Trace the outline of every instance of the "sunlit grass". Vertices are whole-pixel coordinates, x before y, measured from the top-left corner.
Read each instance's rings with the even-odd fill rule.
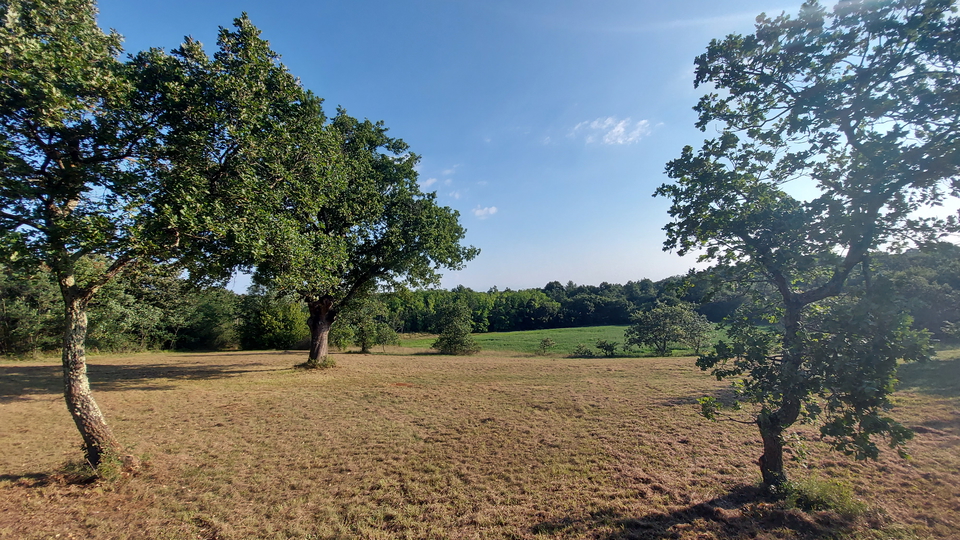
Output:
[[[694,367],[691,358],[576,359],[501,353],[464,358],[435,355],[398,355],[337,354],[335,368],[317,371],[292,369],[306,353],[150,354],[94,357],[90,370],[94,392],[122,443],[146,464],[142,473],[111,482],[73,483],[64,464],[80,458],[79,438],[60,397],[59,367],[55,360],[0,362],[0,538],[168,538],[172,539],[321,538],[682,538],[959,538],[957,486],[960,482],[960,400],[933,383],[954,373],[956,359],[903,369],[895,414],[917,430],[909,462],[885,453],[878,463],[856,463],[811,443],[807,461],[789,466],[792,477],[838,488],[820,493],[828,504],[805,511],[768,497],[757,489],[759,442],[753,426],[707,422],[697,415],[696,397],[727,390]],[[844,512],[863,504],[868,512]]]
[[[510,332],[475,333],[471,335],[485,351],[509,351],[530,354],[534,354],[543,339],[550,338],[557,344],[547,352],[551,356],[566,356],[572,354],[580,343],[599,355],[603,354],[594,347],[599,339],[618,343],[617,355],[635,357],[652,356],[653,350],[648,347],[633,347],[628,351],[622,350],[625,343],[624,333],[628,326],[595,326],[593,327],[563,328]],[[436,336],[420,336],[407,337],[400,342],[403,347],[412,348],[429,349]],[[691,355],[694,351],[680,346],[673,354],[677,356]],[[722,333],[714,332],[711,340],[720,339]]]

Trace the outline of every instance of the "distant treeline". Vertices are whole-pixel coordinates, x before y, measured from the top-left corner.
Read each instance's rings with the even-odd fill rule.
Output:
[[[554,281],[535,289],[474,291],[463,286],[448,290],[402,291],[376,294],[337,319],[333,339],[339,344],[348,344],[367,318],[403,333],[435,333],[442,323],[440,313],[449,303],[465,303],[470,311],[474,332],[500,332],[551,328],[630,324],[632,314],[660,304],[690,303],[711,321],[718,322],[752,299],[739,294],[737,284],[706,271],[654,281],[647,279],[619,284],[584,285]],[[164,268],[153,266],[127,273],[107,286],[90,306],[88,349],[103,351],[129,351],[165,349],[193,350],[291,348],[309,335],[303,304],[258,286],[242,295],[223,288],[197,286]],[[897,254],[875,252],[871,257],[872,274],[892,279],[904,299],[902,309],[913,317],[915,327],[925,328],[939,339],[955,338],[960,321],[960,247],[947,243]],[[56,350],[60,347],[63,313],[58,287],[50,273],[40,269],[29,275],[0,272],[0,353],[10,355]],[[88,260],[84,264],[95,265],[104,261]]]
[[[474,332],[503,332],[555,328],[629,324],[632,314],[651,307],[657,303],[673,304],[686,302],[698,305],[698,310],[713,321],[718,321],[735,310],[744,301],[741,297],[727,291],[708,297],[710,286],[709,277],[705,274],[694,274],[684,277],[677,276],[654,282],[649,279],[618,284],[583,285],[553,281],[540,288],[516,290],[493,288],[483,293],[462,286],[449,290],[405,291],[381,295],[381,300],[394,317],[401,332],[433,332],[441,321],[436,320],[440,309],[449,303],[460,302],[467,304],[471,312]]]

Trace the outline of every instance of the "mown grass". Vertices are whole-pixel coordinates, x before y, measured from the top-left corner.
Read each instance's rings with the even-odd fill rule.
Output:
[[[120,440],[146,463],[141,473],[111,482],[73,483],[64,464],[79,458],[79,438],[60,397],[59,368],[55,360],[0,362],[0,538],[165,538],[169,539],[502,538],[685,539],[960,538],[960,403],[954,383],[937,382],[958,372],[957,357],[903,369],[896,415],[918,431],[909,462],[887,453],[876,463],[856,463],[811,443],[805,464],[790,464],[790,474],[802,489],[791,504],[766,497],[756,486],[759,439],[751,425],[709,423],[697,415],[696,397],[728,391],[695,368],[690,358],[568,358],[502,354],[469,357],[383,355],[339,354],[335,368],[319,371],[293,370],[304,353],[150,354],[94,357],[90,370],[94,391]]]
[[[620,343],[616,356],[627,357],[653,356],[652,348],[645,347],[634,347],[626,353],[622,348],[625,343],[624,333],[628,326],[613,326],[564,328],[511,332],[476,333],[471,335],[485,351],[509,351],[532,354],[536,352],[541,340],[549,337],[557,344],[548,352],[548,356],[567,356],[573,353],[579,344],[583,344],[598,355],[603,354],[594,347],[598,339]],[[429,349],[436,337],[419,335],[401,339],[401,346],[409,348]],[[691,349],[679,348],[672,354],[679,356],[694,354]],[[712,339],[719,339],[721,334],[715,331]]]

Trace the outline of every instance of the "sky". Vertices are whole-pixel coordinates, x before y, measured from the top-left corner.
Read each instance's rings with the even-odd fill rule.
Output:
[[[361,0],[345,1],[101,0],[99,24],[123,34],[126,53],[153,47],[174,49],[189,35],[201,41],[211,55],[215,50],[217,31],[245,11],[302,85],[323,98],[329,116],[341,105],[352,116],[384,121],[391,136],[403,139],[422,157],[418,170],[423,191],[436,191],[439,203],[457,210],[467,231],[464,243],[480,248],[480,255],[459,272],[444,272],[441,287],[467,286],[475,290],[539,288],[552,281],[597,285],[649,278],[655,280],[687,272],[697,261],[662,251],[668,202],[651,194],[667,180],[663,167],[687,145],[698,146],[707,135],[696,129],[693,107],[705,90],[693,88],[694,58],[705,50],[711,39],[752,31],[757,14],[797,13],[801,1],[725,0],[667,2],[643,0]],[[241,276],[231,286],[243,291],[248,280]]]

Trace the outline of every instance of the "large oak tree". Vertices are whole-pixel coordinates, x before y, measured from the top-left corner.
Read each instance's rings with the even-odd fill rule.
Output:
[[[870,274],[869,252],[890,242],[912,237],[930,239],[950,225],[952,220],[916,218],[916,210],[939,203],[960,189],[960,27],[953,0],[852,0],[827,10],[816,2],[806,2],[797,16],[758,16],[755,33],[712,41],[706,52],[696,59],[696,83],[713,89],[697,104],[698,127],[720,131],[698,150],[688,147],[666,167],[672,182],[656,191],[672,201],[665,248],[683,253],[701,250],[702,258],[736,268],[774,289],[776,300],[765,315],[778,324],[773,335],[746,323],[733,326],[732,343],[724,343],[698,362],[720,378],[737,377],[742,398],[757,404],[755,420],[764,444],[760,467],[765,485],[784,483],[783,445],[785,431],[801,418],[820,419],[822,436],[839,449],[863,458],[877,455],[873,436],[883,435],[897,448],[910,434],[885,413],[898,359],[924,358],[923,336],[908,330],[908,320],[887,302],[893,292]],[[786,192],[799,184],[812,186],[811,197],[795,197]]]
[[[276,214],[283,223],[284,236],[276,239],[274,252],[258,262],[255,281],[297,296],[306,302],[310,315],[311,346],[306,366],[317,367],[327,359],[329,331],[339,312],[350,303],[371,293],[379,287],[399,285],[423,286],[437,283],[440,268],[458,269],[477,255],[477,249],[460,245],[465,233],[456,210],[436,204],[436,193],[425,193],[420,190],[415,166],[419,159],[402,140],[390,137],[382,123],[357,120],[341,109],[325,129],[336,140],[338,147],[336,164],[321,174],[333,175],[333,179],[317,176],[302,176],[303,183],[318,182],[316,190],[305,189],[292,193]],[[327,195],[326,201],[318,204],[313,200],[318,193]]]
[[[58,282],[65,310],[62,349],[65,401],[82,437],[87,460],[94,467],[121,449],[90,392],[84,347],[88,305],[102,287],[127,269],[145,261],[181,265],[196,275],[221,277],[265,249],[259,233],[270,218],[255,211],[261,200],[272,201],[271,185],[297,169],[289,164],[299,162],[291,148],[303,148],[308,155],[317,155],[307,134],[318,117],[319,101],[301,90],[296,80],[281,66],[245,16],[236,21],[236,31],[221,29],[218,53],[209,59],[198,42],[190,40],[170,54],[154,49],[121,61],[121,36],[103,32],[96,24],[96,8],[90,0],[0,0],[0,251],[6,264],[49,269]]]

